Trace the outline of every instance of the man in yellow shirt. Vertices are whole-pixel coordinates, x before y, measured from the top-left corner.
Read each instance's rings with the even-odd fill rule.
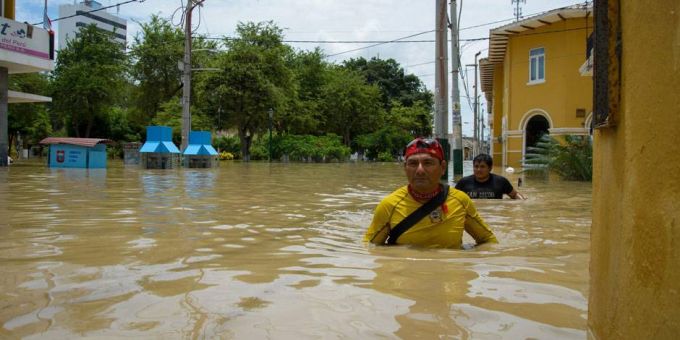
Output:
[[[477,212],[471,199],[462,191],[440,184],[440,179],[447,166],[441,145],[435,140],[417,138],[408,144],[404,152],[405,164],[405,171],[409,184],[398,189],[382,200],[376,208],[372,222],[365,234],[364,240],[376,244],[408,244],[429,247],[462,248],[463,229],[475,239],[477,245],[489,242],[497,243],[496,237]]]

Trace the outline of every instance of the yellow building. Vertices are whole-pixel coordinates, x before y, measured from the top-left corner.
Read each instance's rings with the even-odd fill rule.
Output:
[[[593,28],[592,6],[576,5],[554,10],[491,30],[488,57],[480,61],[482,88],[488,103],[492,141],[491,152],[497,163],[506,166],[521,167],[528,147],[534,145],[540,136],[546,133],[556,136],[563,135],[584,135],[589,133],[592,108],[592,77],[580,71],[587,57],[587,39]]]
[[[680,0],[623,1],[598,0],[595,5],[595,39],[594,81],[595,87],[593,171],[593,218],[591,238],[590,284],[588,329],[590,339],[677,339],[680,335],[680,152],[678,133],[680,124]]]

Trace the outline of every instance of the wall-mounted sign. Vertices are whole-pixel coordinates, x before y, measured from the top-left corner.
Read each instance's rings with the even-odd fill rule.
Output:
[[[5,18],[0,18],[0,49],[14,52],[43,59],[51,59],[50,52],[50,35],[48,31],[28,24],[19,22]]]

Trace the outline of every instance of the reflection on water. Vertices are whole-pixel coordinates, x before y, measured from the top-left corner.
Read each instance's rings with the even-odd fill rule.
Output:
[[[378,200],[406,181],[399,164],[279,164],[227,162],[215,169],[140,170],[113,162],[107,170],[48,169],[38,163],[21,164],[0,171],[0,337],[68,338],[85,336],[159,338],[168,337],[281,338],[416,338],[585,338],[587,299],[591,189],[589,184],[525,178],[521,191],[530,198],[526,201],[477,201],[478,208],[502,243],[484,250],[436,250],[401,247],[368,247],[361,240]],[[518,174],[509,177],[516,184]]]

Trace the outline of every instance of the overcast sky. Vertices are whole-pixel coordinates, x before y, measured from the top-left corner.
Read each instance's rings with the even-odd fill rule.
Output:
[[[206,0],[199,12],[194,11],[194,23],[199,24],[196,32],[213,37],[233,36],[237,23],[251,21],[255,22],[272,20],[284,30],[285,40],[330,41],[387,41],[435,29],[435,0]],[[394,59],[409,73],[417,75],[431,91],[434,87],[434,42],[390,43],[346,53],[342,52],[372,45],[367,43],[290,43],[292,47],[300,49],[312,49],[319,45],[329,56],[328,61],[339,63],[343,60],[354,57]],[[462,13],[459,18],[461,30],[460,39],[467,39],[488,37],[490,29],[508,24],[514,20],[512,0],[467,0],[458,2],[462,7]],[[146,0],[142,2],[133,2],[106,10],[128,20],[128,44],[139,30],[139,23],[147,22],[152,14],[172,19],[175,24],[179,23],[179,8],[188,0]],[[32,23],[42,22],[44,0],[16,0],[16,20]],[[557,8],[580,3],[574,0],[528,0],[521,5],[523,16],[529,16]],[[474,53],[481,51],[482,58],[487,55],[488,40],[473,42],[461,41],[462,65],[474,64]],[[472,135],[472,111],[466,100],[464,89],[461,83],[461,102],[465,135]],[[53,20],[58,17],[58,5],[63,4],[73,4],[75,0],[48,0],[48,15]],[[407,40],[434,40],[434,33],[426,33]],[[468,88],[471,96],[474,71],[470,67],[466,72],[469,76]],[[128,0],[98,0],[104,6],[114,5]],[[58,22],[54,22],[53,28],[58,31]],[[467,27],[485,25],[474,28]]]

